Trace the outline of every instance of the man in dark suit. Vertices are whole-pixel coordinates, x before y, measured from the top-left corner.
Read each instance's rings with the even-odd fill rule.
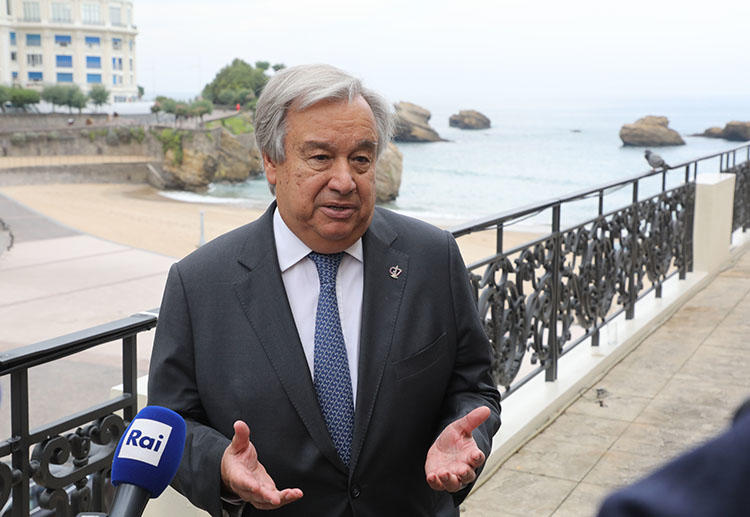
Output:
[[[750,479],[750,399],[736,411],[733,424],[730,428],[703,445],[676,458],[645,478],[608,496],[598,513],[599,517],[742,517],[750,515],[750,491],[747,486]]]
[[[491,449],[491,441],[500,424],[499,394],[489,375],[491,355],[457,246],[450,233],[375,206],[375,162],[389,140],[391,124],[389,104],[350,76],[332,66],[318,65],[289,68],[274,75],[256,103],[256,137],[276,200],[261,218],[212,241],[171,267],[161,308],[149,375],[149,402],[177,410],[187,421],[187,442],[174,486],[198,506],[215,516],[232,509],[252,516],[257,509],[275,510],[275,514],[317,516],[458,515],[457,506],[469,491]]]

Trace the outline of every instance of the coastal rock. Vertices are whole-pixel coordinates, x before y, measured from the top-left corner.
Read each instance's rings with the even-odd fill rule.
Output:
[[[400,102],[395,105],[395,125],[394,140],[401,142],[424,142],[443,141],[439,135],[428,123],[431,117],[431,113],[427,110],[417,105],[407,102]]]
[[[165,153],[162,169],[166,174],[166,188],[172,188],[190,190],[199,190],[206,187],[213,179],[219,162],[213,156],[190,148],[183,148],[181,162],[177,152],[169,148]]]
[[[452,127],[457,127],[461,129],[485,129],[489,128],[491,124],[490,119],[478,111],[472,110],[462,110],[457,114],[450,115],[449,124]]]
[[[622,126],[619,135],[624,145],[637,146],[660,146],[685,145],[684,141],[678,132],[668,127],[668,121],[667,117],[659,116],[646,116],[631,124],[626,124]]]
[[[201,190],[213,181],[224,181],[239,182],[262,173],[262,163],[260,155],[251,138],[244,142],[223,127],[209,132],[196,131],[182,139],[181,152],[173,149],[166,149],[161,170],[163,183],[168,188],[192,190]]]
[[[213,181],[226,181],[239,182],[262,173],[263,171],[261,156],[253,139],[249,139],[250,145],[244,145],[240,140],[227,130],[222,128],[218,144],[217,155],[218,162]]]
[[[386,202],[395,200],[398,195],[400,186],[403,166],[403,156],[396,145],[390,142],[377,163],[375,175],[376,189],[376,198],[378,202]]]
[[[720,127],[712,127],[707,129],[702,133],[695,135],[696,136],[701,136],[711,138],[723,138],[723,129]]]
[[[734,141],[750,141],[750,122],[733,121],[726,124],[724,128],[716,127],[707,128],[703,133],[696,134],[692,136],[700,136],[710,138],[719,138]]]
[[[734,141],[750,141],[750,122],[733,121],[726,124],[722,132],[722,137],[727,140]]]

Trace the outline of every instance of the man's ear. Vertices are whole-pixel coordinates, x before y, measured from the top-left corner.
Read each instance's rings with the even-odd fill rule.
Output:
[[[277,181],[276,172],[276,165],[270,158],[267,153],[263,153],[263,162],[267,180],[269,184],[275,186]]]

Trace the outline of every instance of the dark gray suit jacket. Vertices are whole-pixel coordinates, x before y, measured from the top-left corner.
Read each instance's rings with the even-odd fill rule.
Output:
[[[477,313],[458,247],[450,234],[419,221],[378,208],[364,237],[364,292],[357,395],[351,469],[341,463],[326,427],[286,296],[277,259],[272,229],[273,204],[260,219],[219,237],[174,265],[170,271],[158,322],[149,378],[149,403],[172,408],[187,420],[187,439],[183,458],[173,485],[193,502],[213,515],[220,515],[220,461],[233,433],[233,421],[245,420],[261,461],[279,488],[300,487],[305,497],[271,514],[316,516],[457,515],[455,507],[468,492],[468,488],[452,497],[430,489],[425,480],[424,463],[428,449],[445,426],[482,404],[491,408],[491,417],[473,433],[480,448],[489,456],[492,437],[500,426],[499,394],[489,375],[491,352]],[[395,265],[403,271],[395,280],[388,272]],[[254,515],[256,510],[247,504],[243,515]]]

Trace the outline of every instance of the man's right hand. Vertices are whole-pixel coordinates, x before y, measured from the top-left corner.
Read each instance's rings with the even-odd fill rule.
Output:
[[[239,420],[234,423],[234,435],[230,444],[224,452],[221,462],[221,478],[225,487],[245,501],[251,504],[257,509],[266,510],[275,509],[300,499],[303,495],[302,491],[297,488],[277,490],[276,485],[258,459],[257,451],[249,439],[250,430],[245,422]]]

